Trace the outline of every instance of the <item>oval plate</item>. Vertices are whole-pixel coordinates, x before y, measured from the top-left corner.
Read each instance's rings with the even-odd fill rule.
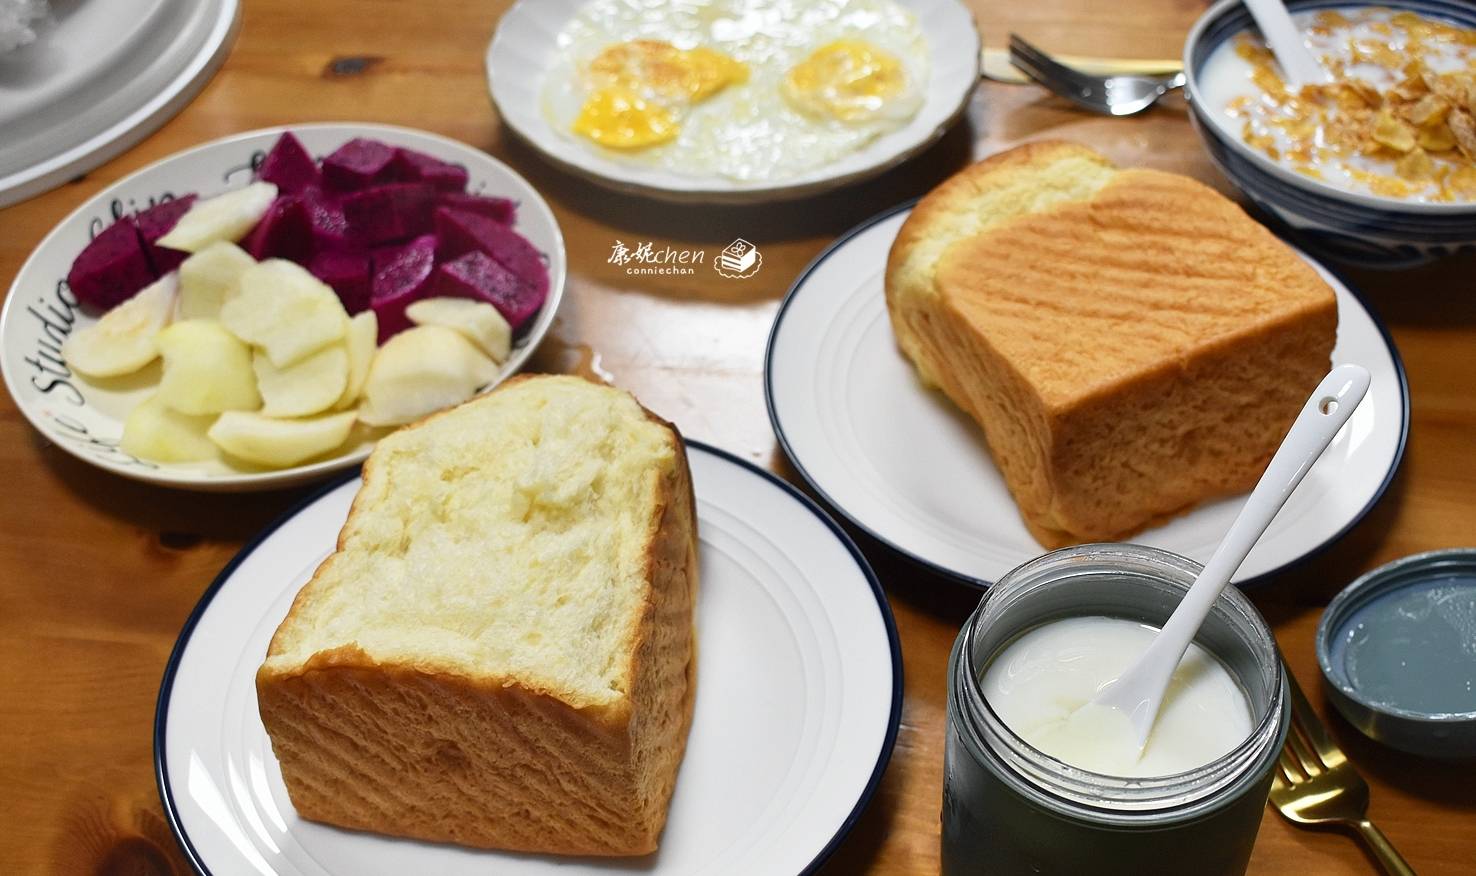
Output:
[[[821,168],[778,182],[742,182],[724,177],[696,177],[614,161],[558,132],[542,112],[544,79],[554,57],[557,36],[587,0],[520,0],[501,18],[485,60],[491,98],[504,123],[559,167],[610,188],[673,201],[696,203],[753,203],[801,197],[841,186],[884,172],[937,141],[963,112],[980,76],[981,41],[972,13],[957,0],[899,0],[899,4],[914,11],[927,41],[931,67],[925,103],[906,125]]]
[[[549,296],[537,318],[513,350],[493,385],[516,372],[548,332],[562,297],[567,261],[561,232],[548,205],[524,179],[501,162],[465,144],[426,132],[373,124],[310,124],[258,130],[213,141],[150,165],[99,193],[61,222],[38,246],[16,277],[0,315],[0,367],[8,389],[25,417],[50,441],[80,459],[124,476],[160,485],[211,491],[241,491],[283,487],[308,481],[361,463],[372,447],[372,437],[358,433],[339,454],[282,470],[254,470],[221,461],[186,464],[156,463],[135,458],[117,447],[127,411],[152,393],[157,363],[136,375],[92,383],[72,374],[60,357],[60,343],[70,331],[95,323],[96,316],[82,313],[64,282],[73,260],[97,230],[121,215],[145,208],[165,195],[198,192],[205,197],[250,183],[254,166],[284,130],[292,130],[310,151],[321,157],[353,137],[371,137],[393,145],[413,148],[466,167],[470,173],[469,191],[514,198],[519,203],[516,229],[544,255],[550,274]]]
[[[1029,534],[974,422],[939,392],[925,389],[895,343],[883,291],[885,264],[891,244],[912,206],[906,203],[849,232],[815,260],[794,284],[777,315],[766,353],[765,393],[773,429],[793,465],[827,502],[863,530],[914,561],[965,584],[983,587],[1045,550]],[[1385,329],[1340,278],[1308,259],[1336,292],[1339,320],[1333,363],[1355,362],[1368,368],[1374,377],[1368,396],[1243,563],[1233,581],[1244,586],[1271,575],[1333,543],[1362,518],[1384,492],[1402,458],[1408,426],[1408,394],[1403,365]],[[1212,501],[1134,536],[1131,540],[1206,562],[1244,501],[1242,496]]]
[[[349,831],[303,820],[293,810],[257,709],[254,678],[271,637],[301,586],[333,548],[359,484],[357,476],[331,486],[267,530],[233,560],[210,587],[184,627],[166,669],[156,713],[155,756],[160,792],[172,829],[201,873],[374,876],[378,874],[588,874],[632,871],[695,876],[799,873],[818,867],[850,829],[876,788],[894,744],[902,705],[901,659],[890,609],[868,564],[835,523],[793,487],[729,454],[689,440],[688,447],[697,505],[701,565],[696,622],[700,653],[695,714],[659,852],[639,859],[566,858],[475,850]]]

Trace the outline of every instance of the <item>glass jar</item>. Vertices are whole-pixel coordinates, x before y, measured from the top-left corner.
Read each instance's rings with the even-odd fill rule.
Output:
[[[1169,776],[1132,779],[1102,775],[1070,766],[1032,747],[1007,727],[985,700],[981,681],[985,667],[1009,642],[1033,627],[1066,617],[1104,615],[1162,626],[1201,570],[1198,563],[1170,553],[1133,544],[1099,544],[1060,549],[1014,569],[992,587],[959,634],[951,656],[942,822],[942,872],[947,876],[971,874],[1101,874],[1192,873],[1196,876],[1243,874],[1256,836],[1289,720],[1286,682],[1273,635],[1261,615],[1234,586],[1218,598],[1195,641],[1220,660],[1243,689],[1252,708],[1253,732],[1238,748],[1194,770]]]

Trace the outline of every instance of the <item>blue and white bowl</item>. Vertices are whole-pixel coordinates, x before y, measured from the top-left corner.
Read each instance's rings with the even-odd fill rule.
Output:
[[[1249,200],[1282,225],[1305,247],[1335,260],[1367,267],[1403,268],[1457,253],[1476,253],[1476,203],[1422,203],[1348,191],[1294,172],[1229,135],[1210,115],[1218,110],[1208,105],[1200,93],[1198,78],[1215,49],[1245,30],[1254,28],[1253,19],[1241,0],[1221,0],[1203,14],[1187,37],[1183,62],[1188,75],[1186,87],[1193,123],[1215,163]],[[1380,0],[1378,6],[1407,11],[1476,29],[1476,5],[1467,0]],[[1345,8],[1367,5],[1347,0],[1286,0],[1292,11]]]

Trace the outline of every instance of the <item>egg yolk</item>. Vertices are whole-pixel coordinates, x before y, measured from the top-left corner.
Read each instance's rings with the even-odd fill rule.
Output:
[[[703,47],[684,50],[666,42],[654,40],[634,40],[609,46],[592,60],[588,69],[595,81],[685,103],[697,103],[714,95],[729,85],[746,81],[749,69],[745,64],[717,51]]]
[[[573,125],[574,131],[603,146],[619,149],[638,149],[666,142],[676,137],[680,127],[672,114],[664,107],[648,102],[632,91],[617,86],[598,90],[586,101]]]
[[[687,51],[659,40],[632,40],[607,47],[588,64],[588,78],[593,90],[573,124],[573,130],[604,146],[620,149],[638,149],[674,140],[680,129],[678,113],[693,104],[706,100],[730,85],[748,80],[749,70],[745,64],[719,52],[701,46]]]
[[[866,120],[878,114],[889,99],[899,95],[907,88],[907,71],[898,58],[865,41],[842,39],[824,45],[787,72],[782,87],[785,99],[798,111],[814,116],[825,116],[844,121]]]
[[[691,99],[695,102],[707,99],[730,85],[748,81],[749,69],[746,64],[720,52],[704,47],[697,47],[686,52],[687,70],[686,82]]]

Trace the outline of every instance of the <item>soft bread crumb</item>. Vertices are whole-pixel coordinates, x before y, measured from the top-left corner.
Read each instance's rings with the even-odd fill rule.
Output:
[[[373,471],[342,534],[340,549],[312,584],[312,597],[281,634],[267,665],[274,670],[304,663],[314,653],[352,643],[379,662],[412,662],[434,670],[506,678],[564,694],[571,706],[610,703],[629,690],[628,667],[615,658],[631,646],[643,559],[645,518],[674,454],[669,428],[647,419],[630,395],[573,380],[524,382],[447,417],[389,435],[377,448]]]
[[[334,552],[303,589],[274,637],[257,679],[259,706],[295,808],[304,817],[353,828],[477,846],[572,854],[641,855],[655,850],[690,724],[693,696],[692,606],[698,572],[691,483],[680,435],[620,390],[570,377],[515,378],[500,389],[382,439],[364,468],[364,481]]]

